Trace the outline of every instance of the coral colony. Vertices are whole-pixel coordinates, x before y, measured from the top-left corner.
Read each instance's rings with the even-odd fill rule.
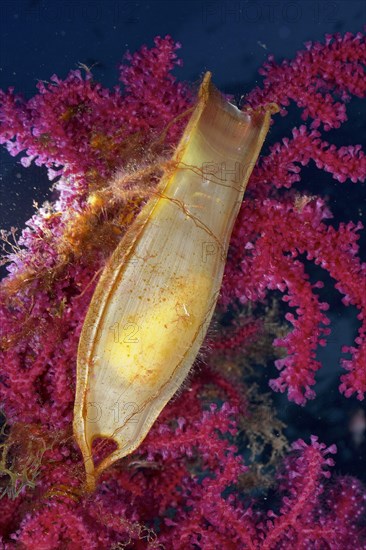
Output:
[[[314,165],[345,186],[365,182],[366,158],[359,145],[335,146],[325,140],[327,130],[332,137],[347,119],[346,105],[352,97],[365,98],[366,41],[362,33],[326,36],[324,43],[307,43],[294,60],[277,64],[271,57],[261,71],[264,82],[245,97],[243,108],[262,109],[275,103],[281,113],[272,116],[272,131],[287,113],[286,108],[295,110],[299,118],[295,129],[287,128],[281,141],[274,144],[270,134],[251,176],[232,236],[216,311],[195,365],[177,395],[166,405],[139,448],[102,471],[93,490],[86,488],[84,463],[73,433],[77,351],[84,320],[101,273],[138,214],[155,195],[159,181],[171,168],[171,159],[197,101],[197,87],[177,82],[170,72],[179,62],[175,53],[179,46],[169,37],[155,39],[155,47],[126,55],[119,74],[124,88],[104,89],[87,69],[72,71],[64,81],[53,75],[48,83],[39,82],[37,95],[27,101],[11,89],[0,93],[0,139],[12,156],[20,155],[22,166],[46,166],[57,198],[38,209],[19,236],[15,229],[2,233],[8,274],[1,287],[2,351],[0,382],[2,412],[0,490],[2,547],[38,550],[145,548],[188,549],[366,549],[365,489],[356,478],[334,475],[335,444],[328,447],[315,437],[287,443],[269,398],[253,380],[256,366],[274,359],[279,375],[269,382],[272,390],[286,393],[289,400],[301,406],[316,395],[315,373],[322,367],[316,355],[319,346],[326,346],[329,333],[328,304],[320,299],[322,281],[312,281],[306,266],[312,262],[328,272],[345,304],[358,308],[359,331],[354,345],[346,348],[339,391],[349,398],[363,400],[366,389],[366,267],[357,255],[361,223],[335,223],[325,198],[308,194],[303,167]],[[113,451],[114,441],[101,437],[93,442],[93,460],[96,465]],[[122,421],[129,413],[130,402],[109,412]],[[216,253],[210,241],[202,252],[202,257]]]

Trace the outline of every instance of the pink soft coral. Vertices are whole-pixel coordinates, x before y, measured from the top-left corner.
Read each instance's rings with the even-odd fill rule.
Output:
[[[70,434],[75,383],[75,360],[79,334],[98,274],[107,259],[111,243],[96,231],[105,226],[120,238],[119,211],[123,205],[129,223],[145,198],[143,180],[134,203],[115,202],[103,193],[116,172],[138,173],[140,150],[166,159],[181,134],[193,97],[188,87],[176,82],[169,72],[177,62],[174,42],[168,37],[155,39],[155,47],[128,56],[120,72],[125,91],[116,88],[111,92],[94,81],[90,72],[74,71],[63,81],[54,76],[49,84],[39,83],[37,96],[27,102],[11,90],[0,94],[0,140],[13,155],[22,154],[22,163],[45,165],[56,182],[57,203],[42,207],[28,223],[19,241],[21,249],[9,255],[9,275],[2,284],[1,311],[4,336],[0,393],[13,435],[24,422],[29,434],[41,429],[47,448],[33,489],[27,481],[16,500],[10,500],[4,472],[0,472],[4,490],[1,530],[5,549],[22,547],[34,550],[128,547],[133,548],[267,548],[357,549],[366,546],[365,530],[361,527],[365,496],[361,483],[351,478],[328,479],[335,446],[327,448],[313,437],[310,444],[296,442],[278,475],[276,496],[269,512],[240,487],[250,472],[238,450],[241,433],[250,417],[245,388],[232,374],[225,377],[203,365],[180,396],[168,405],[138,451],[101,475],[96,493],[86,496],[82,489],[83,462]],[[346,119],[346,103],[352,95],[365,97],[365,40],[362,34],[327,37],[325,44],[311,44],[292,61],[276,65],[272,59],[263,67],[264,84],[246,98],[253,107],[274,101],[283,109],[295,100],[305,122],[292,131],[292,136],[272,146],[255,168],[234,232],[221,295],[222,308],[241,302],[263,303],[269,290],[279,290],[291,309],[286,316],[294,330],[274,343],[285,348],[287,356],[276,363],[281,375],[270,385],[301,405],[314,396],[314,373],[320,366],[315,356],[317,346],[325,344],[328,330],[327,305],[315,294],[321,283],[310,284],[301,257],[302,253],[329,272],[347,304],[358,306],[361,325],[350,359],[343,361],[348,373],[342,376],[341,391],[363,398],[366,389],[365,366],[365,265],[357,258],[359,224],[330,225],[331,214],[323,198],[297,195],[291,187],[300,181],[302,168],[311,162],[340,181],[363,182],[366,174],[365,155],[358,145],[337,148],[323,140],[321,129],[338,128]],[[229,361],[231,352],[254,339],[261,319],[225,331],[225,342],[216,336],[208,342],[207,363],[214,362],[216,351]],[[10,451],[17,458],[12,467],[21,469],[26,451],[25,441],[14,441]],[[65,239],[78,244],[78,233],[83,233],[87,246],[64,248]]]
[[[292,444],[292,453],[285,462],[283,469],[278,477],[278,492],[283,497],[278,515],[272,511],[267,514],[268,519],[259,527],[265,531],[261,536],[260,548],[267,550],[274,548],[286,548],[295,547],[300,549],[345,548],[360,547],[364,532],[362,526],[358,522],[365,510],[365,497],[362,487],[354,478],[344,478],[336,485],[327,484],[326,481],[331,475],[327,467],[334,465],[334,460],[328,456],[337,452],[334,444],[328,448],[313,436],[309,446],[301,439]]]
[[[263,88],[256,88],[246,99],[254,107],[267,101],[275,101],[281,106],[288,106],[291,99],[303,110],[301,116],[305,120],[313,118],[309,128],[304,125],[292,130],[292,136],[272,146],[268,155],[261,158],[252,175],[248,191],[250,198],[244,201],[232,240],[232,260],[228,262],[222,295],[223,304],[228,304],[235,297],[243,302],[263,300],[269,290],[278,290],[285,294],[283,299],[296,310],[285,316],[295,329],[287,337],[277,340],[274,345],[286,347],[288,355],[276,363],[281,373],[279,379],[271,382],[271,388],[281,391],[288,389],[289,399],[301,405],[316,395],[311,388],[315,382],[314,375],[321,365],[315,358],[318,344],[325,345],[329,321],[324,312],[329,306],[321,302],[314,291],[321,283],[310,284],[300,255],[304,254],[327,271],[336,282],[335,288],[343,294],[343,304],[354,305],[359,309],[358,319],[361,323],[355,346],[343,349],[353,357],[341,363],[350,372],[342,376],[341,390],[348,397],[354,393],[363,400],[366,388],[366,265],[358,259],[357,232],[364,227],[361,223],[340,223],[338,230],[323,221],[333,217],[323,200],[315,197],[300,197],[291,191],[284,195],[280,189],[291,189],[294,184],[301,181],[301,169],[313,161],[318,168],[330,173],[338,181],[364,182],[366,177],[366,157],[359,144],[338,148],[321,139],[321,132],[310,129],[324,125],[325,130],[339,127],[347,118],[345,102],[353,95],[366,97],[366,81],[364,74],[366,59],[366,43],[363,35],[359,33],[355,36],[348,33],[344,36],[327,36],[325,44],[307,44],[307,51],[298,53],[293,62],[284,61],[279,67],[271,57],[261,73],[265,76]]]

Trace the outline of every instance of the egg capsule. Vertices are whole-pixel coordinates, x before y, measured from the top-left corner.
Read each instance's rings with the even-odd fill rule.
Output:
[[[269,128],[272,105],[265,109],[241,111],[224,99],[211,82],[211,73],[206,73],[199,90],[197,102],[170,164],[173,168],[165,171],[154,195],[142,210],[116,249],[101,276],[91,301],[82,330],[78,349],[76,395],[74,411],[74,434],[82,452],[86,471],[88,489],[93,490],[98,475],[106,468],[138,447],[165,406],[182,384],[193,364],[203,341],[218,298],[231,234],[243,197],[245,188]],[[92,454],[92,441],[101,437],[113,440],[117,448],[96,466]]]

